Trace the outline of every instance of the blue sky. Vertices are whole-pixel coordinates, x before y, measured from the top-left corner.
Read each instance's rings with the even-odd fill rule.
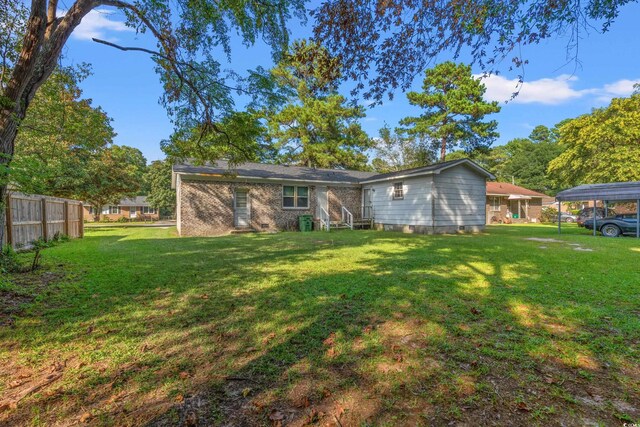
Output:
[[[525,83],[516,99],[505,104],[516,85],[517,72],[509,73],[506,67],[500,75],[483,80],[487,86],[487,98],[500,101],[503,110],[494,116],[499,124],[500,137],[495,145],[503,144],[513,138],[527,136],[537,124],[552,126],[563,119],[577,116],[588,112],[593,108],[607,105],[611,98],[630,95],[634,82],[640,82],[640,45],[637,41],[637,18],[640,14],[640,4],[630,4],[621,8],[620,16],[608,33],[602,34],[592,31],[581,40],[578,66],[573,62],[567,63],[566,53],[567,39],[560,37],[523,49],[523,54],[530,62],[525,69]],[[84,62],[92,63],[94,74],[83,83],[84,96],[93,99],[94,105],[100,105],[113,119],[113,126],[118,134],[115,143],[138,147],[149,161],[164,158],[159,142],[169,137],[173,129],[163,108],[158,103],[162,88],[153,69],[153,63],[145,53],[124,52],[90,41],[93,36],[128,46],[153,46],[154,42],[147,36],[138,36],[123,24],[124,16],[117,11],[105,8],[89,15],[75,31],[64,52],[66,64]],[[368,110],[362,126],[371,136],[375,136],[384,123],[395,126],[402,117],[419,114],[419,109],[409,105],[404,94],[398,90],[393,100]],[[230,68],[240,71],[261,66],[268,68],[272,65],[269,49],[259,45],[247,49],[238,41],[234,46]],[[292,38],[303,38],[309,34],[309,28],[293,24]],[[423,80],[421,75],[415,79],[413,88],[418,91]],[[443,56],[438,61],[445,61],[451,57]]]

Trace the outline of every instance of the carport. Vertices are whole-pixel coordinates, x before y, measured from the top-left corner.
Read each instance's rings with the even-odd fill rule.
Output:
[[[640,181],[635,182],[626,182],[602,184],[592,184],[582,185],[559,192],[556,196],[556,200],[558,203],[558,233],[561,233],[561,202],[581,202],[592,201],[594,205],[593,214],[594,225],[593,230],[593,235],[596,236],[597,231],[596,222],[597,202],[602,201],[606,211],[609,202],[636,202],[636,237],[640,239],[640,216],[638,213],[640,205]]]

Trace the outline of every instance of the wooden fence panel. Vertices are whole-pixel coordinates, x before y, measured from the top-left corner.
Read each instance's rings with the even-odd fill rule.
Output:
[[[43,196],[36,196],[13,193],[7,199],[7,212],[5,228],[5,241],[16,248],[28,248],[35,241],[42,238],[49,241],[55,236],[65,234],[73,238],[83,236],[83,222],[81,212],[81,203],[77,201]]]

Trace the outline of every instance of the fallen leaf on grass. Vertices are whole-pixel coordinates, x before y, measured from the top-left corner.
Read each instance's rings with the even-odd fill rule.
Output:
[[[183,402],[184,400],[184,396],[182,394],[178,394],[175,398],[174,400],[179,403]]]
[[[270,333],[266,336],[263,338],[262,343],[264,345],[268,344],[268,343],[276,337],[276,334],[272,332],[273,333]]]
[[[87,423],[92,419],[93,415],[89,412],[84,412],[80,417],[79,421],[82,423]]]
[[[18,387],[24,383],[24,381],[20,380],[14,380],[9,383],[9,387],[12,388]]]
[[[525,402],[518,402],[516,406],[517,409],[521,411],[528,412],[530,412],[531,409],[529,408]]]
[[[336,335],[333,331],[323,342],[324,345],[327,346],[333,346],[335,342]]]
[[[179,375],[180,379],[186,379],[190,376],[188,372],[184,371],[180,372]]]
[[[470,310],[471,313],[475,315],[478,315],[482,312],[476,308],[475,307],[471,307]]]
[[[206,294],[203,294],[199,297],[202,299],[208,300],[209,298],[210,297]]]
[[[373,327],[372,325],[368,325],[363,328],[363,333],[366,334],[370,333],[373,329]]]
[[[284,418],[284,415],[279,411],[275,409],[273,409],[269,415],[269,419],[276,424],[276,422],[279,426]]]
[[[243,397],[245,397],[245,398],[251,393],[252,389],[252,388],[247,387],[242,390]]]
[[[336,356],[336,352],[334,347],[330,347],[326,352],[327,357],[332,358],[334,358]]]

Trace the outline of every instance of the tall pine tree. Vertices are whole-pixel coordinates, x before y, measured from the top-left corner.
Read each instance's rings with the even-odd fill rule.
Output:
[[[366,150],[373,147],[374,143],[362,129],[358,120],[365,116],[364,109],[360,106],[349,104],[345,98],[337,93],[337,82],[341,74],[339,61],[329,55],[325,49],[318,45],[303,41],[294,43],[290,52],[272,72],[279,85],[287,94],[287,101],[284,106],[267,111],[264,116],[268,126],[267,137],[277,152],[276,161],[312,167],[332,168],[365,169],[368,161]]]
[[[483,98],[486,88],[481,81],[473,77],[470,66],[449,62],[442,63],[431,69],[427,70],[423,84],[423,92],[409,92],[407,96],[410,103],[426,110],[419,117],[407,117],[400,122],[408,134],[423,139],[435,151],[439,151],[439,161],[444,161],[448,151],[460,147],[466,151],[490,146],[499,135],[496,131],[497,121],[483,121],[486,115],[499,112],[500,108],[497,102],[486,102]]]

